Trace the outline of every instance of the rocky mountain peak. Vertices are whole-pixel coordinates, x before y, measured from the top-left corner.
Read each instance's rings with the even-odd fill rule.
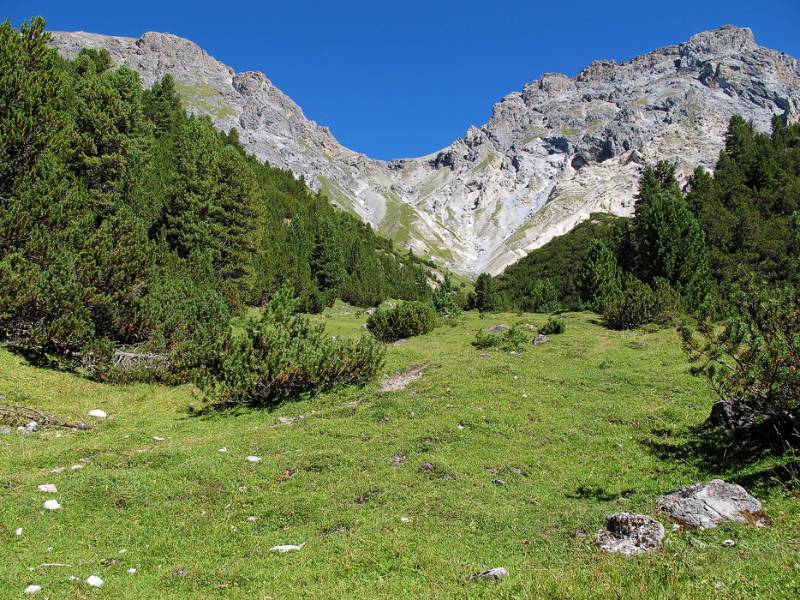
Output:
[[[220,129],[238,128],[241,142],[261,159],[290,170],[327,194],[335,204],[355,214],[397,242],[463,273],[496,272],[598,211],[630,215],[639,174],[646,163],[661,159],[672,160],[684,177],[698,165],[713,169],[730,116],[740,114],[765,131],[776,113],[791,122],[800,118],[800,63],[793,57],[758,46],[750,29],[727,26],[693,35],[687,42],[658,49],[624,62],[598,59],[572,78],[560,73],[550,73],[499,100],[487,124],[469,127],[464,137],[427,156],[386,162],[372,159],[341,146],[328,129],[313,122],[261,72],[236,73],[191,42],[170,34],[146,33],[139,40],[82,33],[54,33],[52,43],[65,56],[75,56],[81,47],[106,47],[115,62],[138,70],[146,86],[171,72],[189,111],[210,115]]]

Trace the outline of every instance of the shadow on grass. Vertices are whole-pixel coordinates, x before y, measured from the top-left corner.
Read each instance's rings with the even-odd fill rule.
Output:
[[[609,502],[617,500],[621,498],[627,498],[635,494],[636,490],[630,489],[626,489],[616,493],[607,491],[604,487],[596,486],[580,485],[575,492],[566,495],[567,498],[574,499],[593,499],[602,502]]]
[[[71,358],[38,348],[21,345],[9,342],[3,344],[3,347],[11,353],[23,359],[28,366],[71,373],[75,373],[79,362],[76,358]]]
[[[662,460],[683,462],[695,468],[707,478],[720,477],[743,486],[751,492],[764,494],[776,487],[789,492],[800,492],[800,457],[795,453],[734,436],[725,428],[704,423],[700,425],[679,430],[665,429],[655,429],[651,431],[651,436],[639,441],[648,451]]]

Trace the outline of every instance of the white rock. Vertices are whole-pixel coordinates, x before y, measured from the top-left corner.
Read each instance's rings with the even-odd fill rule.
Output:
[[[90,575],[86,580],[87,585],[91,587],[98,588],[102,587],[104,583],[100,577],[95,575]]]
[[[251,456],[247,456],[246,460],[249,462],[253,463],[257,463],[262,461],[262,458],[258,456],[250,455]]]
[[[275,552],[284,553],[292,552],[301,550],[305,545],[305,543],[298,545],[289,544],[283,545],[278,545],[271,548],[271,551]]]
[[[731,539],[727,539],[722,542],[722,546],[725,547],[732,547],[736,545],[736,544],[735,540]]]
[[[257,517],[255,516],[249,516],[248,515],[247,520],[251,522],[255,522],[257,519]]]
[[[46,493],[57,493],[57,489],[55,484],[42,484],[38,486],[38,490],[41,492]]]
[[[65,471],[65,468],[63,467],[57,466],[59,467],[54,467],[51,471],[51,473],[57,474],[61,473]]]
[[[123,548],[119,550],[118,553],[121,554],[127,553],[128,550],[125,548]]]
[[[156,441],[164,441],[165,439],[164,437],[154,436],[153,435],[153,440]]]
[[[127,573],[132,575],[137,573],[137,569],[132,567],[127,570]]]
[[[406,523],[410,522],[412,520],[410,517],[406,516],[401,516],[400,519],[401,522]]]
[[[48,500],[43,503],[43,508],[47,509],[48,510],[57,510],[61,508],[61,506],[57,500],[53,499],[49,500]]]
[[[15,531],[15,536],[17,537],[21,537],[23,533],[23,528],[17,528]]]
[[[84,465],[80,464],[75,464],[70,467],[70,470],[79,470],[84,468]]]
[[[29,586],[25,588],[24,593],[26,595],[31,596],[37,594],[42,590],[41,586],[37,585],[29,585]]]
[[[71,582],[76,582],[80,580],[79,577],[72,575],[67,579]]]
[[[223,453],[225,453],[229,450],[225,447],[221,447],[223,448],[218,449],[218,452]]]
[[[104,419],[108,416],[106,412],[100,409],[93,409],[88,412],[89,416],[97,418]]]
[[[470,579],[482,579],[497,580],[508,576],[508,572],[505,568],[501,567],[497,567],[472,575]]]

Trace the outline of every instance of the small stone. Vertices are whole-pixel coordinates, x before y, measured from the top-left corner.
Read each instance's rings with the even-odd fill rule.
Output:
[[[681,528],[679,524],[675,523],[673,523],[672,526],[672,531],[675,532],[680,531]]]
[[[489,580],[498,580],[504,578],[508,576],[508,572],[505,568],[501,567],[495,567],[479,573],[473,574],[470,578],[470,580],[484,579]]]
[[[100,577],[95,575],[90,575],[86,580],[87,585],[94,588],[98,588],[102,587],[104,582]]]
[[[696,538],[693,537],[689,539],[689,544],[699,549],[703,549],[706,548],[707,544]]]
[[[434,465],[432,463],[428,462],[424,462],[420,464],[420,469],[426,471],[434,471],[435,469]]]
[[[504,480],[497,479],[493,480],[492,481],[493,484],[498,486],[502,486],[506,485],[506,482]]]
[[[0,434],[7,435],[11,434],[12,430],[11,431],[11,427],[6,426],[2,426],[1,428],[0,426]]]
[[[67,579],[71,582],[75,582],[79,581],[79,578],[76,576],[72,575]]]
[[[522,395],[523,398],[528,398],[528,394],[524,393]]]
[[[23,534],[23,528],[17,528],[15,531],[15,536],[17,537],[21,537]]]
[[[38,430],[39,426],[36,421],[31,421],[23,427],[19,427],[18,430],[24,435],[29,435]]]
[[[57,489],[55,484],[42,484],[38,486],[38,490],[41,492],[46,493],[57,493]]]
[[[218,449],[218,452],[223,453],[225,453],[229,450],[225,447],[223,447]]]
[[[734,547],[736,544],[735,540],[731,539],[727,539],[722,542],[722,546],[725,547]]]
[[[305,545],[305,543],[301,543],[303,544],[297,545],[290,544],[273,546],[270,551],[281,553],[285,553],[297,551],[301,550]]]
[[[460,430],[464,430],[465,428],[466,427],[462,424],[458,424],[457,428]]]
[[[29,585],[29,586],[25,588],[24,593],[25,595],[32,596],[37,594],[42,590],[41,586],[37,585]]]
[[[540,345],[545,344],[550,342],[550,338],[546,335],[542,334],[537,334],[533,340],[533,344],[537,346]]]
[[[504,324],[498,324],[486,330],[490,333],[495,334],[503,333],[509,330],[508,326]]]
[[[257,463],[262,461],[262,458],[258,456],[251,455],[246,457],[246,461],[253,463]]]
[[[123,554],[127,553],[128,550],[125,548],[123,548],[118,551],[119,554]]]
[[[57,510],[61,508],[61,506],[57,500],[53,499],[49,500],[48,500],[43,503],[43,508],[47,509],[48,510]]]
[[[304,415],[299,415],[295,417],[278,417],[278,423],[284,425],[291,425],[300,421],[304,419]]]
[[[255,516],[249,516],[248,515],[247,520],[251,522],[255,522],[257,519],[257,517]]]
[[[154,436],[153,435],[153,440],[158,442],[166,440],[165,439],[164,437]]]
[[[57,466],[59,467],[54,467],[51,471],[51,473],[57,474],[62,473],[65,471],[65,467]]]
[[[75,464],[70,467],[70,470],[79,470],[84,468],[84,465],[80,464]]]
[[[400,520],[402,523],[407,523],[411,521],[412,520],[410,517],[406,516],[402,516],[401,515]]]
[[[127,573],[132,575],[137,573],[137,569],[132,567],[127,570]]]
[[[93,409],[88,412],[89,416],[97,418],[103,419],[107,418],[107,413],[104,411],[100,409]]]

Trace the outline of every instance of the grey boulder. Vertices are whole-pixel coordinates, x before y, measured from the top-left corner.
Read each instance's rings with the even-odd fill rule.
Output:
[[[550,338],[546,335],[542,334],[537,334],[534,339],[533,342],[534,345],[541,345],[550,342]]]
[[[632,556],[658,551],[661,547],[665,533],[665,529],[662,524],[648,516],[640,514],[623,512],[609,515],[606,520],[605,528],[600,530],[596,537],[596,544],[602,549],[608,552]]]
[[[685,525],[702,529],[713,528],[720,522],[732,521],[742,523],[752,523],[755,515],[761,511],[762,504],[741,486],[716,479],[708,482],[689,485],[661,496],[658,501],[659,508],[673,519]]]

